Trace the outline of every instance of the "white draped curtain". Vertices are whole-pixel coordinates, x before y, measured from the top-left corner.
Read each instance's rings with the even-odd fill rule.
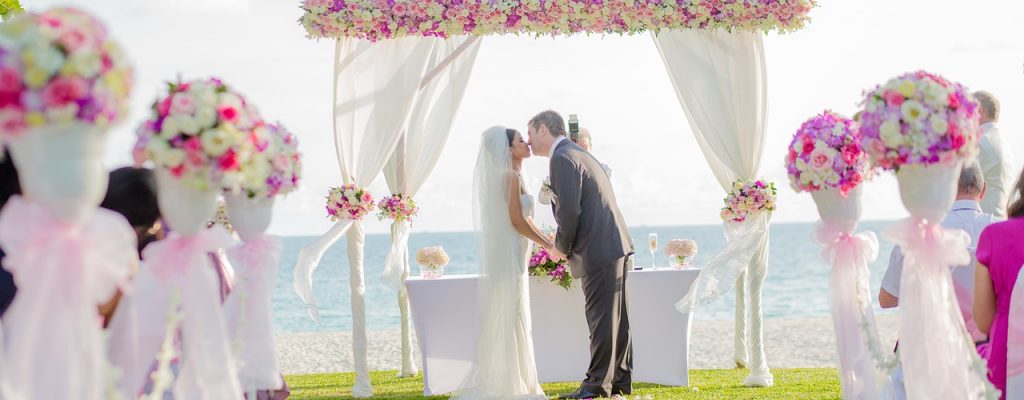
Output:
[[[444,148],[468,82],[479,49],[480,37],[459,36],[443,40],[436,38],[420,88],[405,130],[384,170],[386,181],[391,192],[414,197],[434,168]],[[412,339],[408,297],[404,283],[410,272],[408,249],[408,241],[411,225],[408,221],[391,223],[392,249],[387,259],[383,278],[386,283],[397,291],[401,322],[402,364],[401,377],[414,376],[418,373],[412,357]]]
[[[736,179],[752,180],[757,178],[764,145],[767,110],[766,71],[762,38],[759,33],[692,30],[680,31],[663,30],[653,36],[694,135],[712,171],[723,189],[729,191]],[[732,282],[736,283],[736,314],[735,359],[738,364],[751,367],[746,384],[757,386],[772,385],[772,379],[764,353],[761,294],[767,269],[769,215],[762,215],[740,223],[725,223],[727,244],[722,252],[712,257],[691,289],[689,295],[677,305],[682,311],[693,311],[698,304],[713,301],[726,292]]]
[[[365,187],[380,173],[401,136],[406,118],[411,111],[433,48],[433,41],[420,38],[408,38],[382,41],[374,43],[348,38],[336,41],[334,79],[334,141],[343,182]],[[318,313],[313,294],[311,276],[324,252],[347,231],[351,292],[353,351],[356,380],[352,390],[353,397],[365,398],[372,395],[367,360],[367,340],[364,295],[365,291],[363,260],[364,231],[360,221],[341,220],[323,236],[301,250],[295,272],[295,290],[308,306],[311,318],[318,319]]]

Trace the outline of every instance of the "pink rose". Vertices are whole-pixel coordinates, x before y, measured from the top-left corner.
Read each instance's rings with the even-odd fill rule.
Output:
[[[22,80],[19,71],[13,68],[5,67],[0,69],[0,93],[12,93],[19,92],[22,88]]]
[[[177,93],[170,98],[171,102],[169,112],[178,115],[190,115],[194,113],[196,109],[196,106],[191,96],[184,93]]]
[[[810,159],[810,164],[814,169],[819,170],[823,169],[830,168],[833,162],[832,158],[822,149],[815,149],[812,153]]]
[[[83,30],[78,28],[72,27],[68,29],[60,36],[59,41],[71,54],[85,47],[89,47],[93,45],[93,39]]]
[[[166,117],[169,113],[171,106],[172,97],[167,97],[160,101],[157,105],[157,112],[160,117]]]
[[[185,165],[184,164],[180,164],[176,166],[169,168],[169,170],[174,177],[179,178],[183,175],[185,169]]]
[[[218,114],[221,120],[229,122],[236,122],[239,116],[239,111],[234,106],[228,105],[222,105],[218,107]]]
[[[372,198],[370,194],[371,193],[365,192],[362,197],[362,201],[367,202],[373,201],[372,200]]]
[[[279,154],[273,159],[272,163],[275,169],[282,170],[286,170],[289,165],[289,161],[287,156],[283,154]]]
[[[83,97],[86,93],[88,89],[86,81],[84,79],[72,77],[58,77],[43,89],[42,94],[44,102],[48,107],[55,107],[62,106],[75,101]]]
[[[894,106],[900,106],[904,102],[906,98],[900,93],[896,91],[892,90],[888,90],[882,95],[887,103]]]
[[[20,109],[15,107],[7,107],[0,110],[0,134],[16,136],[22,133],[26,128],[26,124],[24,116],[24,112]]]
[[[193,136],[184,142],[183,148],[187,151],[192,152],[197,152],[202,151],[202,145],[200,140],[198,136]]]
[[[232,171],[238,169],[239,165],[236,153],[233,149],[229,149],[225,154],[221,156],[218,162],[219,166],[222,170],[228,171]]]

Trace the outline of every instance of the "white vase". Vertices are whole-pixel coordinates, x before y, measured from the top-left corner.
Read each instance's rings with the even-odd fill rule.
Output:
[[[243,241],[249,241],[261,238],[270,225],[272,217],[272,211],[274,199],[261,197],[257,199],[253,199],[244,194],[230,194],[225,196],[225,200],[229,216],[229,220],[233,229]]]
[[[176,178],[165,168],[157,168],[155,173],[158,189],[158,201],[162,216],[173,232],[183,236],[191,236],[203,230],[216,212],[217,205],[216,200],[218,192],[213,190],[201,191],[197,189],[183,184],[181,179]]]
[[[951,165],[947,164],[935,164],[927,166],[915,164],[901,166],[896,175],[899,182],[901,198],[904,205],[913,217],[926,220],[931,223],[940,223],[955,201],[958,181],[962,163],[957,162]]]
[[[83,124],[69,124],[60,126],[45,126],[29,130],[9,140],[12,160],[17,169],[22,191],[27,200],[46,208],[55,218],[72,223],[79,223],[89,218],[102,200],[107,188],[108,174],[102,163],[105,147],[105,130]]]
[[[838,189],[823,189],[811,193],[817,207],[821,220],[840,229],[844,232],[849,233],[853,232],[862,214],[862,185],[858,185],[848,193],[846,197],[843,197]]]

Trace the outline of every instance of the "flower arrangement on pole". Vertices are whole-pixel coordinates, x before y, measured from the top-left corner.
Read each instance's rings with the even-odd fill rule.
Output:
[[[745,181],[738,180],[733,183],[732,189],[724,200],[725,205],[721,211],[720,216],[723,221],[730,222],[742,222],[754,215],[775,210],[775,206],[777,191],[773,182],[766,182],[762,180]]]
[[[339,187],[333,187],[329,189],[326,206],[328,215],[331,218],[332,222],[341,219],[360,220],[366,215],[373,211],[375,204],[372,196],[369,191],[364,188],[358,187],[354,184],[346,184]]]
[[[859,128],[856,122],[831,111],[827,110],[804,122],[793,137],[786,158],[786,166],[791,185],[796,192],[813,192],[823,189],[837,189],[844,198],[857,186],[872,176],[869,159],[861,146]]]
[[[383,197],[377,204],[378,216],[378,220],[390,219],[396,222],[411,221],[418,211],[418,207],[412,197],[401,193]]]

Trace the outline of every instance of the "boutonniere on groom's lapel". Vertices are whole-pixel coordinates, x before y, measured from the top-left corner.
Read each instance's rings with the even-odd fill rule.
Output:
[[[542,183],[538,197],[538,201],[542,204],[546,205],[551,204],[552,201],[557,199],[557,196],[553,192],[551,186],[550,177],[546,177]]]

